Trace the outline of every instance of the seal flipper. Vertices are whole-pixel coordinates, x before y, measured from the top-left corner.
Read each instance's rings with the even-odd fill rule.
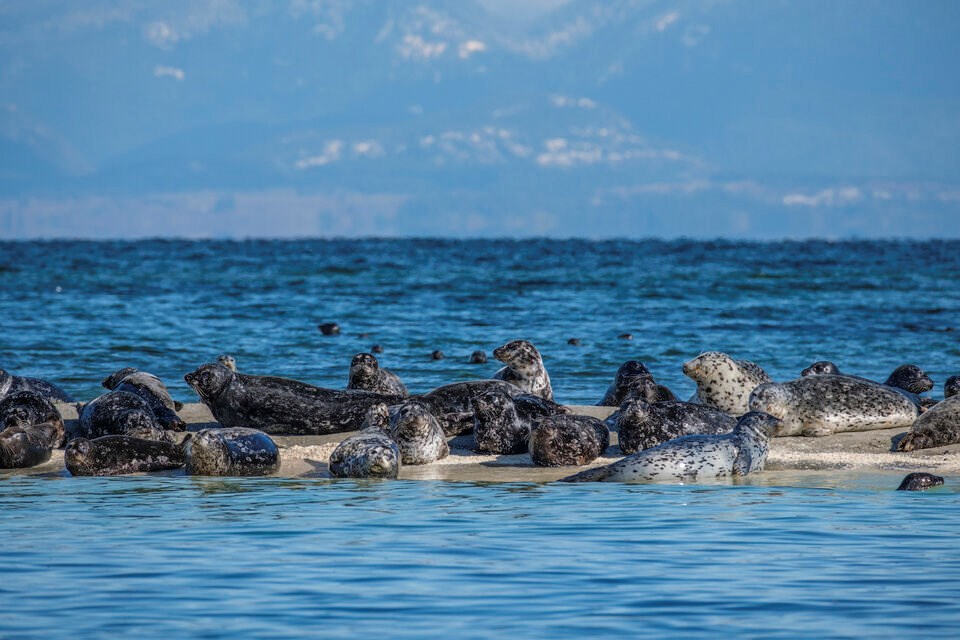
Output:
[[[180,411],[184,408],[184,404],[183,403],[179,401],[173,400],[174,408],[175,411]]]
[[[593,482],[604,481],[610,474],[610,470],[609,466],[604,466],[585,470],[576,474],[559,479],[558,482]]]
[[[751,452],[749,447],[739,448],[736,458],[733,463],[732,472],[733,476],[745,476],[749,474],[751,470],[752,460]]]
[[[825,427],[804,427],[802,431],[801,430],[801,435],[807,437],[821,437],[828,436],[832,434],[831,430]]]

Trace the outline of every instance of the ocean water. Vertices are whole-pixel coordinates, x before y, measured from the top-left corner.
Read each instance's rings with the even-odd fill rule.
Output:
[[[358,637],[638,637],[950,637],[960,623],[960,498],[955,477],[943,488],[919,495],[893,491],[898,474],[761,474],[739,486],[563,485],[196,478],[169,476],[102,479],[12,476],[0,479],[0,637],[102,637],[124,632],[139,637]],[[351,356],[380,343],[380,360],[417,391],[494,373],[498,364],[468,365],[469,352],[524,337],[539,345],[559,402],[595,403],[624,359],[638,358],[681,396],[694,390],[679,365],[704,350],[722,350],[760,363],[776,379],[791,378],[816,359],[832,359],[847,372],[881,378],[900,363],[918,363],[940,384],[960,368],[960,242],[747,243],[368,240],[281,242],[0,243],[0,365],[15,373],[48,378],[85,401],[100,393],[99,381],[118,367],[135,366],[163,377],[178,400],[196,401],[181,376],[222,353],[233,353],[242,372],[288,376],[325,386],[344,386]],[[315,325],[338,321],[343,335],[325,338]],[[449,357],[431,361],[434,348]]]

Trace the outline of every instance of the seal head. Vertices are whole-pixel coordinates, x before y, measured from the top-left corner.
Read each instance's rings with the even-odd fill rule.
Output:
[[[923,491],[944,484],[944,478],[932,474],[921,472],[915,472],[907,475],[898,487],[897,491]]]
[[[233,381],[236,374],[222,364],[205,364],[195,371],[185,375],[184,379],[194,390],[204,403],[215,401],[229,386]]]
[[[890,375],[884,384],[888,386],[900,388],[915,394],[920,394],[933,389],[934,385],[933,381],[920,367],[910,364],[898,366]]]

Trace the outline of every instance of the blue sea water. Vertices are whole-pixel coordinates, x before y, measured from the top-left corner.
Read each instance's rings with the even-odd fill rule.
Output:
[[[0,480],[0,637],[200,636],[577,637],[589,636],[950,637],[960,623],[960,508],[955,480],[925,495],[892,492],[899,476],[825,472],[735,486],[548,485],[259,479],[7,477]],[[99,394],[99,381],[118,367],[135,366],[163,377],[178,400],[196,401],[181,376],[221,353],[233,353],[242,372],[291,376],[323,386],[343,386],[351,355],[381,344],[380,360],[419,392],[456,380],[490,376],[498,364],[468,365],[467,355],[523,336],[540,347],[560,402],[595,403],[624,359],[641,359],[680,396],[693,391],[679,365],[704,350],[715,349],[756,361],[777,379],[791,378],[816,359],[831,359],[850,373],[882,378],[899,363],[918,363],[939,383],[960,368],[960,242],[805,242],[767,243],[366,240],[362,241],[242,242],[0,243],[0,365],[16,373],[52,379],[83,400]],[[325,338],[315,328],[320,321],[338,321],[343,335]],[[430,360],[434,348],[447,353],[445,360]]]

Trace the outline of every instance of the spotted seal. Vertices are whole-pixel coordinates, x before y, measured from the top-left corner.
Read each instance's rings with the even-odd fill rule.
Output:
[[[340,478],[397,478],[402,463],[400,450],[396,442],[384,432],[375,428],[368,428],[343,440],[332,452],[329,461],[329,470],[332,476]]]
[[[903,394],[924,410],[937,403],[931,399],[919,396],[923,393],[932,389],[934,384],[931,378],[919,367],[915,365],[908,364],[899,366],[891,373],[883,384],[894,389]],[[813,375],[842,375],[863,380],[869,379],[842,373],[836,365],[829,361],[818,361],[801,371],[801,377]]]
[[[956,395],[960,394],[960,376],[951,376],[944,382],[944,398],[947,399]]]
[[[397,404],[405,398],[398,396],[391,396],[358,390],[338,390],[321,388],[298,381],[279,377],[257,376],[233,372],[219,364],[206,364],[184,377],[219,423],[228,427],[252,427],[269,434],[320,435],[356,430],[362,423],[368,408],[377,403]]]
[[[553,401],[553,394],[549,376],[543,364],[541,356],[534,345],[526,340],[514,340],[494,350],[493,354],[495,358],[507,365],[495,373],[493,378],[506,381],[516,385],[525,392]]]
[[[47,381],[35,378],[16,376],[3,369],[0,369],[0,398],[21,391],[33,391],[49,399],[64,402],[75,402],[74,398],[56,385]]]
[[[85,438],[75,438],[68,443],[64,453],[65,466],[73,476],[109,476],[166,470],[183,467],[185,463],[183,446],[178,443],[157,441],[118,435],[109,435],[90,440]]]
[[[896,491],[924,491],[930,488],[943,485],[945,478],[928,473],[918,472],[907,474]]]
[[[3,398],[0,402],[0,429],[11,427],[27,427],[51,422],[61,435],[60,439],[55,443],[54,447],[62,446],[64,431],[64,421],[59,411],[53,403],[45,396],[32,391],[18,391]]]
[[[237,370],[236,363],[236,359],[231,355],[226,354],[222,354],[217,357],[216,362],[226,367],[235,373]]]
[[[61,416],[54,405],[46,397],[31,391],[20,391],[4,397],[0,405],[0,468],[24,468],[38,465],[50,459],[53,449],[62,446],[64,438],[64,424]]]
[[[474,451],[509,455],[527,452],[531,427],[538,419],[553,415],[566,414],[567,410],[560,405],[529,394],[521,394],[512,397],[500,390],[491,390],[473,399]]]
[[[748,402],[750,394],[758,385],[773,381],[760,366],[745,360],[736,360],[721,352],[707,352],[683,364],[683,373],[697,383],[697,391],[692,401],[722,410],[733,416],[739,416],[749,411]]]
[[[732,432],[738,421],[725,412],[700,404],[680,402],[666,402],[650,403],[639,398],[628,398],[605,422],[617,430],[619,447],[624,454],[631,454],[657,446],[671,439],[688,435],[712,435]]]
[[[533,463],[538,466],[550,466],[583,465],[592,461],[604,453],[609,445],[610,437],[609,430],[604,423],[593,417],[578,415],[554,415],[537,420],[530,429],[529,450]]]
[[[474,410],[472,405],[476,397],[491,391],[500,391],[511,397],[525,394],[520,388],[513,384],[499,380],[477,380],[475,381],[459,382],[441,386],[421,396],[411,396],[425,403],[431,413],[438,421],[448,437],[469,433],[473,427]]]
[[[897,444],[897,450],[907,452],[916,450],[950,445],[960,443],[960,395],[952,395],[928,410],[917,418],[910,428],[909,432],[901,438]]]
[[[369,353],[358,353],[353,357],[350,367],[347,389],[368,391],[386,395],[409,396],[407,388],[396,374],[380,367],[377,358]]]
[[[598,402],[596,406],[612,406],[619,407],[628,396],[635,396],[650,402],[676,401],[676,397],[667,387],[657,384],[648,368],[642,362],[631,360],[623,363],[618,369],[614,380],[608,388],[602,399]]]
[[[560,480],[566,482],[606,481],[611,482],[675,482],[694,481],[733,476],[744,476],[763,469],[767,457],[769,439],[782,425],[782,421],[765,413],[749,412],[740,418],[732,432],[718,435],[689,435],[670,440],[658,446],[638,452],[607,466],[587,470]]]
[[[256,429],[240,427],[204,429],[188,437],[183,443],[183,452],[186,473],[190,475],[213,476],[254,476],[271,475],[280,468],[280,456],[278,448],[274,441],[265,433]]]
[[[847,376],[826,374],[803,377],[782,384],[766,383],[756,388],[748,399],[751,411],[762,411],[782,419],[784,424],[778,436],[824,436],[847,431],[860,431],[906,427],[912,425],[919,413],[917,405],[890,387],[866,380]]]
[[[161,426],[165,429],[183,432],[186,428],[186,423],[174,412],[183,408],[183,404],[173,400],[163,382],[156,375],[130,368],[124,368],[110,375],[102,382],[102,386],[108,390],[129,392],[139,396],[149,405]]]
[[[124,391],[109,391],[83,406],[79,413],[79,417],[75,432],[69,434],[71,439],[77,437],[93,439],[108,435],[123,435],[152,440],[173,441],[172,432],[163,429],[146,400],[136,394]]]
[[[424,405],[419,402],[414,401],[402,403],[391,417],[389,429],[391,438],[396,442],[400,451],[402,465],[417,465],[428,464],[447,457],[450,450],[442,429],[437,421]]]

